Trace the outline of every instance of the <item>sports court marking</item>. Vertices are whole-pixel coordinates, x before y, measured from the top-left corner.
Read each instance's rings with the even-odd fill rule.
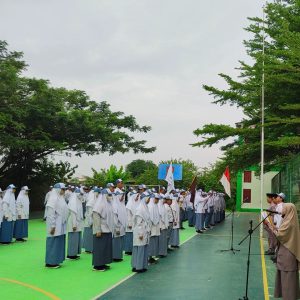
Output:
[[[118,286],[129,279],[130,278],[137,274],[138,273],[133,273],[131,274],[120,281],[118,282],[114,285],[101,293],[93,298],[92,299],[92,300],[96,300]],[[197,235],[196,233],[194,234],[186,240],[183,242],[179,244],[182,245],[189,241],[190,240]]]
[[[62,300],[56,296],[55,295],[40,288],[26,283],[22,282],[7,278],[0,278],[0,280],[15,284],[16,284],[29,288],[45,295],[51,299],[56,300]]]
[[[264,251],[263,243],[263,239],[264,238],[260,237],[260,240],[261,256],[262,274],[263,278],[264,296],[264,298],[265,300],[269,300],[270,299],[269,295],[268,282],[266,269],[266,265]]]

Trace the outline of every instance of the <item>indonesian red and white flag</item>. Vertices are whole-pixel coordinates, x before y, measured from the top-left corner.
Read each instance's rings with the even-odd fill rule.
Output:
[[[168,185],[167,189],[167,193],[168,193],[173,190],[175,190],[174,182],[173,169],[172,162],[169,166],[165,179],[166,182],[167,180]]]
[[[231,193],[230,180],[230,176],[229,167],[227,166],[220,180],[220,181],[223,186],[226,193],[229,197],[231,197]]]

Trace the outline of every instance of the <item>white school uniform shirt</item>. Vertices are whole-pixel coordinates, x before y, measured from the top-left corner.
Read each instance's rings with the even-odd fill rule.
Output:
[[[82,204],[79,193],[75,193],[73,192],[69,198],[68,206],[69,210],[68,224],[67,229],[68,227],[68,232],[81,232],[83,227],[83,209]],[[72,231],[74,227],[76,227],[76,231]]]
[[[127,213],[125,205],[125,196],[124,192],[120,189],[116,187],[113,197],[113,201],[112,203],[114,215],[114,236],[116,237],[120,237],[125,235],[127,224]],[[119,233],[117,236],[117,232]]]
[[[133,232],[133,225],[135,212],[140,202],[140,194],[134,193],[133,193],[128,196],[128,201],[126,205],[127,219],[126,233],[127,232]]]
[[[7,221],[15,221],[16,219],[16,210],[15,195],[12,191],[12,189],[7,189],[5,192],[2,202],[3,215],[6,219],[7,217]]]
[[[167,213],[168,223],[172,223],[176,222],[176,211],[173,210],[171,206],[170,204],[169,206],[166,202],[164,205]]]
[[[196,192],[194,205],[196,214],[197,213],[205,213],[205,209],[207,209],[207,203],[209,199],[209,196],[202,196],[202,192]]]
[[[149,244],[150,235],[151,231],[151,223],[149,210],[145,201],[145,197],[140,201],[139,205],[136,210],[134,218],[133,229],[133,246],[144,246],[148,244]],[[142,239],[139,238],[142,237]]]
[[[64,196],[60,195],[60,193],[61,189],[53,188],[47,202],[46,211],[46,220],[47,236],[50,237],[58,236],[66,234],[67,230],[67,222],[69,211],[68,207],[65,200]],[[54,235],[51,235],[50,232],[51,228],[55,228],[55,230]]]
[[[21,215],[21,219],[29,219],[29,208],[30,204],[29,197],[25,190],[21,189],[16,201],[16,211],[17,217]]]
[[[179,229],[180,225],[180,210],[178,202],[178,198],[177,196],[173,196],[171,207],[172,207],[173,212],[176,224],[177,225],[173,224],[173,229]]]
[[[276,206],[276,212],[281,213],[279,214],[275,214],[274,217],[274,223],[276,223],[276,228],[279,228],[281,224],[283,219],[281,215],[283,207],[283,203],[284,204],[282,201],[280,204],[279,202]]]

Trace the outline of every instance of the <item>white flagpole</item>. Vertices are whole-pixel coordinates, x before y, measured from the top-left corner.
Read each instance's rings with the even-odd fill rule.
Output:
[[[262,76],[261,97],[261,158],[260,179],[260,205],[261,213],[263,210],[264,188],[264,142],[265,136],[264,138],[265,111],[264,113],[265,106],[264,101],[265,103],[265,5],[263,5],[263,28],[262,32],[263,36],[262,53]],[[263,227],[261,225],[260,230],[260,235],[262,236],[263,231]]]

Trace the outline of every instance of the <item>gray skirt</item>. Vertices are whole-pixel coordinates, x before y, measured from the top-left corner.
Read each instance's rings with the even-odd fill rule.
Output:
[[[101,237],[97,238],[96,235],[93,235],[93,258],[92,263],[94,267],[98,267],[103,266],[112,262],[112,233],[103,233],[102,232]]]
[[[46,254],[45,263],[47,264],[54,265],[58,265],[62,263],[65,259],[65,255],[66,237],[65,235],[59,235],[61,236],[47,237],[46,242]]]
[[[144,245],[146,246],[133,246],[133,249],[131,263],[133,269],[134,267],[137,271],[138,270],[148,269],[148,245]]]
[[[120,236],[122,237],[114,237],[112,240],[113,258],[114,259],[123,259],[123,250],[124,240],[124,236]]]
[[[70,256],[76,256],[81,253],[81,232],[69,232],[68,235],[68,246],[67,255]]]
[[[179,246],[180,242],[179,241],[179,230],[178,228],[176,229],[173,228],[171,234],[170,241],[170,245],[173,246]]]
[[[83,238],[83,248],[86,250],[84,251],[92,252],[93,250],[93,236],[92,227],[84,227]]]
[[[275,282],[274,297],[277,298],[281,298],[284,300],[293,300],[300,299],[299,277],[299,272],[297,271],[292,271],[290,272],[277,270]]]
[[[124,251],[127,252],[132,252],[133,246],[133,232],[126,232],[124,244]]]
[[[168,243],[167,232],[168,234],[168,229],[164,229],[163,231],[162,229],[159,237],[159,255],[165,256],[167,255]]]
[[[151,236],[150,238],[148,250],[149,256],[158,256],[159,254],[159,236]]]

